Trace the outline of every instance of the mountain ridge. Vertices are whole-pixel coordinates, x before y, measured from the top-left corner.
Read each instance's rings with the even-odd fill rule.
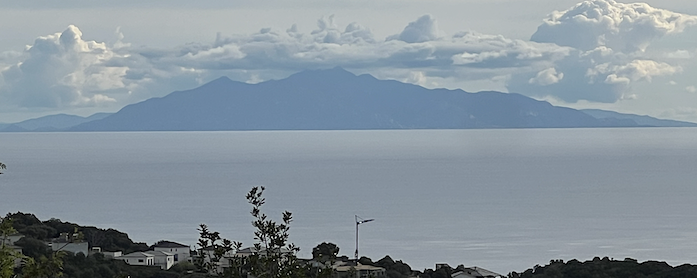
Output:
[[[547,102],[535,100],[521,95],[496,92],[468,93],[462,90],[428,89],[416,85],[390,80],[379,80],[369,75],[357,76],[341,68],[326,70],[302,71],[284,79],[250,84],[220,78],[192,90],[174,92],[162,98],[151,99],[124,107],[121,111],[102,120],[81,124],[71,129],[75,131],[174,131],[197,130],[321,130],[372,129],[447,129],[470,128],[534,128],[557,127],[600,127],[605,125],[591,116],[573,109],[553,106]]]
[[[645,115],[640,115],[621,113],[613,111],[604,110],[596,109],[583,109],[579,110],[594,117],[597,119],[632,120],[640,126],[654,127],[658,126],[663,127],[697,127],[697,123],[682,121],[659,119]]]
[[[190,90],[175,91],[163,97],[153,98],[126,106],[114,114],[99,113],[88,117],[61,114],[42,117],[0,127],[0,131],[205,131],[232,130],[339,130],[372,129],[462,129],[485,128],[559,128],[602,127],[697,126],[693,123],[668,120],[602,110],[580,110],[557,106],[519,94],[488,91],[469,93],[460,89],[427,89],[417,85],[391,80],[380,80],[368,74],[356,75],[339,67],[330,69],[301,71],[281,80],[272,80],[251,84],[232,80],[224,76]]]

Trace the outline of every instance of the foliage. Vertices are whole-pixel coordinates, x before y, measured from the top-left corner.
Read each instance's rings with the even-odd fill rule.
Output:
[[[8,278],[13,277],[14,274],[15,260],[22,257],[18,253],[6,246],[0,246],[0,278]]]
[[[324,263],[325,262],[331,262],[335,261],[340,250],[338,246],[332,243],[323,242],[312,249],[313,260]]]
[[[540,278],[567,277],[571,278],[582,277],[595,278],[593,277],[614,278],[626,277],[649,278],[688,277],[697,277],[697,266],[689,265],[682,265],[677,267],[673,267],[664,262],[650,261],[640,263],[633,259],[628,258],[622,261],[612,260],[606,257],[601,259],[597,257],[590,261],[582,262],[576,260],[572,260],[566,263],[561,260],[552,260],[548,266],[536,266],[521,273],[512,272],[507,276],[511,278]]]
[[[6,170],[4,169],[6,169],[6,165],[4,163],[0,162],[0,170]],[[0,171],[0,175],[1,174],[3,173]]]
[[[453,269],[450,267],[446,265],[435,270],[430,269],[426,269],[423,274],[420,275],[420,277],[425,278],[450,278],[453,273]]]
[[[13,220],[9,216],[7,217],[0,217],[0,234],[2,242],[1,244],[4,248],[5,245],[5,241],[7,240],[7,237],[17,232],[17,231],[13,226]]]
[[[386,269],[386,276],[389,278],[394,278],[409,277],[413,275],[413,271],[409,265],[399,260],[395,262],[390,256],[386,256],[378,261],[373,265],[377,266],[382,267]]]
[[[144,243],[135,243],[129,238],[127,234],[113,229],[101,229],[90,226],[82,226],[68,222],[64,222],[59,219],[52,219],[41,222],[35,215],[26,213],[17,212],[6,216],[13,220],[13,227],[20,233],[29,238],[43,241],[52,239],[58,237],[60,233],[67,233],[72,234],[78,231],[91,246],[100,246],[102,250],[115,251],[122,251],[125,253],[140,251],[146,251],[149,247]]]
[[[278,223],[268,218],[267,215],[261,212],[261,206],[265,204],[265,199],[262,195],[265,189],[262,185],[262,187],[253,187],[247,195],[246,198],[252,206],[251,215],[256,219],[251,223],[256,229],[254,234],[257,241],[254,245],[256,249],[260,254],[250,258],[252,263],[251,274],[259,278],[267,278],[294,277],[299,276],[299,267],[296,254],[300,249],[293,244],[288,242],[290,225],[292,221],[292,214],[288,211],[282,212],[282,223]]]
[[[29,257],[38,259],[42,256],[49,256],[52,252],[50,248],[44,241],[29,237],[25,236],[15,243],[18,246],[22,248],[23,254]]]
[[[5,246],[5,242],[8,236],[17,232],[13,227],[11,218],[5,217],[0,217],[0,240],[2,241],[0,244],[0,278],[9,278],[13,276],[14,272],[15,260],[22,257],[17,253],[13,250],[7,246]]]
[[[41,256],[35,259],[30,257],[25,258],[24,266],[22,269],[22,277],[45,278],[54,278],[63,276],[63,268],[64,264],[63,257],[65,257],[66,252],[54,252],[47,256]]]
[[[292,215],[289,211],[282,212],[282,222],[277,222],[269,218],[260,208],[267,202],[263,196],[264,187],[253,187],[246,196],[247,201],[252,205],[251,215],[255,218],[252,224],[255,229],[254,236],[256,241],[251,256],[232,255],[232,251],[238,252],[243,244],[220,238],[219,232],[212,232],[208,230],[206,225],[202,224],[199,229],[200,235],[198,257],[195,262],[198,271],[221,277],[244,277],[251,276],[259,278],[289,278],[310,276],[315,277],[328,277],[332,272],[310,267],[309,264],[303,264],[295,257],[300,248],[288,242],[290,225],[292,221]],[[216,269],[219,264],[228,265],[223,271]]]
[[[222,270],[218,268],[219,264],[223,262],[233,249],[238,251],[242,244],[238,242],[233,242],[227,239],[221,238],[219,232],[210,231],[206,224],[201,224],[198,229],[200,236],[198,243],[200,248],[197,252],[197,256],[194,260],[194,264],[197,270],[202,273],[210,273],[218,276],[222,275]]]

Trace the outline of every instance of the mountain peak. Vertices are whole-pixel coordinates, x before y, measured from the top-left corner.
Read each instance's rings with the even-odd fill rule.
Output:
[[[357,76],[341,67],[335,67],[329,69],[307,70],[299,72],[290,76],[288,79],[294,79],[298,78],[302,79],[309,78],[318,78],[327,79],[325,78],[334,79],[343,79],[355,77]]]
[[[200,88],[207,88],[211,89],[218,88],[224,88],[235,82],[226,76],[222,76],[218,78],[211,81],[200,86]]]

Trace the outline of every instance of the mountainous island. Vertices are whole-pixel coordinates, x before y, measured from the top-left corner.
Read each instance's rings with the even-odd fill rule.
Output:
[[[613,127],[693,127],[697,124],[600,110],[578,110],[556,106],[515,93],[487,92],[469,93],[462,90],[431,89],[391,80],[379,80],[369,75],[355,75],[341,68],[324,70],[312,70],[300,72],[281,80],[272,80],[254,84],[239,82],[222,77],[194,89],[174,92],[164,97],[150,99],[127,106],[113,114],[100,113],[86,118],[68,115],[54,115],[13,124],[0,125],[0,131],[213,131],[236,130],[356,130],[379,129],[465,129],[488,128],[548,128]]]

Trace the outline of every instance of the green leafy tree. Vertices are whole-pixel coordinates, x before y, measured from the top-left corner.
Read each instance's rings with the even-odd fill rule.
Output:
[[[198,243],[200,248],[197,252],[197,256],[194,261],[194,264],[199,272],[211,274],[218,276],[222,276],[224,272],[218,267],[224,260],[229,259],[232,250],[239,250],[242,244],[238,242],[233,242],[227,239],[221,238],[219,232],[210,231],[206,224],[200,224],[198,229],[200,236]]]
[[[259,254],[251,258],[254,264],[251,270],[251,274],[259,278],[299,277],[300,267],[298,263],[296,255],[300,248],[288,242],[290,225],[292,221],[292,213],[286,210],[282,214],[282,222],[280,223],[270,219],[265,213],[261,212],[261,207],[266,203],[263,194],[265,187],[261,186],[252,188],[246,197],[248,201],[252,206],[251,215],[256,219],[251,223],[256,230],[254,234],[257,241],[254,245]]]
[[[64,266],[63,257],[65,256],[65,252],[57,251],[59,252],[53,252],[49,257],[41,256],[36,259],[28,257],[25,260],[24,266],[22,270],[23,277],[42,278],[55,278],[63,276],[63,264]]]
[[[12,218],[8,216],[4,217],[0,217],[0,234],[2,237],[2,241],[1,246],[4,247],[9,236],[18,232],[17,231],[13,226],[13,223]]]
[[[12,225],[12,219],[8,217],[0,217],[0,233],[1,237],[0,239],[2,242],[0,245],[0,278],[9,278],[14,276],[15,259],[21,258],[21,255],[16,252],[12,249],[6,246],[6,242],[9,235],[16,233],[16,231]]]
[[[247,201],[252,205],[251,215],[255,218],[252,224],[255,229],[254,236],[256,241],[252,254],[248,256],[232,255],[232,251],[239,251],[243,243],[234,242],[221,238],[219,233],[210,231],[204,223],[199,227],[200,237],[198,244],[200,248],[195,263],[198,270],[213,276],[224,277],[240,277],[273,278],[318,277],[318,275],[312,275],[322,272],[313,269],[309,266],[300,263],[296,256],[299,248],[288,241],[290,225],[292,221],[292,213],[287,211],[283,212],[281,222],[277,222],[268,217],[260,208],[267,202],[263,196],[264,187],[253,187],[246,196]],[[216,268],[220,265],[228,265],[222,272]]]
[[[324,263],[331,262],[335,261],[340,250],[338,246],[332,243],[323,242],[312,249],[313,260]]]

